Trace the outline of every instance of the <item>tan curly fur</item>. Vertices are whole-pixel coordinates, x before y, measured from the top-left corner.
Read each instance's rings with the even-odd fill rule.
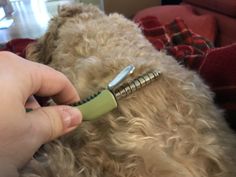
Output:
[[[53,18],[46,34],[28,49],[28,59],[46,64],[64,73],[74,85],[82,98],[89,96],[105,86],[118,72],[129,64],[133,64],[137,68],[128,81],[152,69],[159,69],[162,73],[161,77],[155,82],[120,101],[117,109],[95,121],[85,122],[75,131],[53,142],[47,144],[42,147],[35,157],[21,172],[21,177],[149,177],[236,177],[236,161],[235,157],[236,147],[236,139],[225,123],[222,112],[213,103],[213,95],[195,72],[188,70],[180,65],[171,57],[162,52],[156,51],[149,42],[145,39],[137,25],[118,14],[105,15],[94,6],[80,4],[78,5],[66,6],[59,8],[59,15]]]

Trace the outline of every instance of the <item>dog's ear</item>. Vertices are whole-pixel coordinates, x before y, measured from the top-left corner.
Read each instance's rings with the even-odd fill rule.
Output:
[[[37,42],[31,44],[27,47],[26,54],[26,58],[33,61],[39,62],[45,64],[49,64],[52,60],[52,54],[54,50],[56,47],[58,35],[58,30],[61,26],[66,20],[66,19],[74,16],[74,15],[82,12],[82,10],[81,6],[77,5],[64,5],[58,7],[58,16],[53,18],[50,20],[50,24],[48,30],[45,35],[37,40]]]
[[[96,15],[100,13],[99,10],[91,6],[85,7],[84,8],[82,4],[75,4],[73,5],[63,5],[58,7],[58,16],[54,17],[50,21],[49,27],[45,35],[37,40],[37,42],[31,44],[27,47],[26,54],[26,58],[33,61],[39,62],[45,64],[50,64],[50,63],[53,59],[52,60],[52,55],[56,46],[59,43],[57,42],[58,36],[58,31],[63,24],[65,23],[68,18],[72,18],[77,14],[82,14],[84,9],[87,12],[94,12],[90,14],[96,14]]]
[[[58,17],[63,21],[68,18],[72,18],[76,16],[76,15],[80,16],[79,15],[83,14],[83,15],[79,17],[83,19],[88,19],[90,17],[96,17],[101,15],[102,13],[98,8],[90,4],[91,5],[85,5],[82,3],[77,3],[73,4],[65,4],[61,6],[58,7]]]
[[[51,35],[48,31],[43,37],[39,39],[35,42],[28,45],[26,51],[26,58],[32,61],[39,62],[45,64],[49,64],[51,61],[50,41],[53,41],[49,38],[51,38]]]
[[[45,64],[49,64],[52,60],[52,54],[54,50],[56,47],[58,35],[58,33],[57,35],[58,29],[61,23],[57,23],[60,21],[58,18],[55,18],[50,21],[50,25],[48,31],[40,38],[35,42],[27,46],[26,54],[26,58],[32,61],[39,62]]]
[[[65,18],[66,17],[72,17],[76,15],[77,14],[78,14],[82,13],[82,9],[80,5],[79,5],[73,4],[75,5],[67,5],[59,6],[58,9],[58,13],[59,17]]]

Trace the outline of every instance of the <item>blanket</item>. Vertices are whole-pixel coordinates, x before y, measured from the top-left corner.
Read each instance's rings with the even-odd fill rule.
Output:
[[[181,18],[174,19],[171,23],[164,25],[161,24],[159,20],[155,17],[151,16],[146,17],[139,20],[135,21],[139,26],[142,30],[143,33],[146,37],[153,45],[157,50],[165,50],[167,54],[169,54],[179,61],[180,64],[184,64],[187,67],[191,69],[196,69],[200,66],[202,61],[206,54],[209,49],[213,48],[212,43],[203,37],[199,35],[192,32],[187,26]]]

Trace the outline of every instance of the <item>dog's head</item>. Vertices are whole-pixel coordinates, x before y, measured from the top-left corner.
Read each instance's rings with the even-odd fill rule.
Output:
[[[134,73],[125,81],[130,81],[143,74],[154,69],[162,69],[159,59],[166,55],[156,52],[154,48],[147,41],[142,35],[139,29],[131,22],[117,14],[107,16],[93,6],[76,5],[74,6],[63,6],[58,9],[58,16],[54,17],[50,22],[48,30],[45,35],[40,38],[37,42],[32,44],[28,47],[27,54],[28,59],[48,65],[64,73],[69,78],[76,88],[82,100],[90,95],[95,93],[103,88],[125,67],[131,64],[136,67]],[[139,117],[147,116],[152,113],[152,109],[156,103],[155,99],[152,95],[161,88],[157,89],[161,82],[157,81],[146,88],[144,88],[121,101],[119,104],[119,111],[115,109],[114,114],[109,114],[108,117],[112,117],[113,121],[117,121],[115,117],[125,116],[132,117],[132,116]],[[147,95],[151,98],[146,99]],[[143,121],[147,121],[146,117]]]
[[[135,65],[136,69],[132,77],[128,78],[128,81],[146,72],[156,69],[161,69],[162,65],[156,65],[160,62],[159,60],[164,54],[153,52],[155,51],[142,35],[136,25],[117,14],[106,16],[96,8],[92,6],[74,5],[76,6],[63,6],[58,9],[58,16],[51,19],[47,32],[34,43],[29,46],[27,50],[27,59],[49,65],[62,72],[67,75],[77,89],[81,96],[83,98],[97,91],[106,86],[111,79],[121,70],[128,65],[132,64]]]
[[[51,20],[47,33],[28,48],[27,58],[31,60],[46,64],[64,73],[73,83],[82,99],[96,92],[107,85],[118,72],[128,65],[133,64],[136,68],[133,75],[126,80],[129,81],[146,72],[157,69],[163,73],[158,80],[118,102],[119,105],[117,109],[95,121],[83,123],[78,130],[69,135],[64,141],[69,143],[81,168],[92,176],[89,170],[96,169],[99,163],[105,170],[112,169],[117,172],[123,170],[153,167],[160,173],[170,173],[174,176],[179,171],[186,176],[191,176],[188,169],[196,170],[193,166],[206,165],[211,163],[194,164],[198,161],[189,161],[184,165],[180,154],[185,154],[197,152],[195,148],[200,148],[195,146],[195,141],[201,134],[196,134],[200,129],[208,139],[207,131],[209,127],[215,127],[215,122],[211,120],[214,116],[219,118],[220,114],[213,105],[211,93],[196,74],[180,66],[173,58],[155,50],[152,46],[143,36],[140,30],[135,24],[117,14],[107,16],[92,6],[75,5],[59,8],[59,15]],[[204,158],[208,159],[218,167],[218,162],[216,158],[208,154]],[[179,160],[172,160],[177,153]],[[142,163],[138,160],[134,157],[141,157]],[[174,153],[170,156],[164,154],[169,152]],[[200,150],[205,151],[203,145]]]

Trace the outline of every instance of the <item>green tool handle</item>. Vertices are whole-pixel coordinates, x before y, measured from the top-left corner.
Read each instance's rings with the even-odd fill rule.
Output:
[[[97,118],[107,113],[116,108],[117,108],[117,103],[115,98],[111,91],[107,90],[104,90],[98,95],[92,99],[85,103],[81,105],[77,106],[74,107],[76,107],[80,110],[83,116],[83,120],[87,121],[96,119]],[[26,109],[26,112],[30,112],[34,110],[32,109]]]
[[[93,120],[109,112],[118,106],[115,98],[111,91],[107,90],[104,90],[98,95],[89,101],[81,105],[77,106],[76,107],[81,111],[83,116],[83,120]]]

